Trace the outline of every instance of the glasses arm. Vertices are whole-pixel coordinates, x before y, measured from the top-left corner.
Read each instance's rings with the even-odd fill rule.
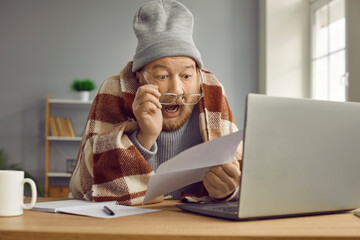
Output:
[[[204,89],[203,84],[204,86],[204,80],[203,82],[204,77],[203,72],[202,73],[201,69],[199,69],[200,74],[200,78],[201,92],[201,97],[204,97]]]
[[[150,83],[147,78],[144,71],[142,71],[142,74],[147,84],[151,84]]]

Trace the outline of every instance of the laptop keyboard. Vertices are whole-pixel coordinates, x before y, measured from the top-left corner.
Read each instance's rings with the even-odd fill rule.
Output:
[[[208,203],[200,204],[196,207],[206,210],[215,211],[219,212],[223,212],[227,213],[236,214],[238,211],[238,207],[239,203],[237,202],[225,202],[221,203]]]

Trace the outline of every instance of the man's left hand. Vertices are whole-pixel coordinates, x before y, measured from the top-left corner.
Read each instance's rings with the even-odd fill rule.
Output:
[[[241,172],[240,171],[240,165],[238,161],[234,160],[233,162],[229,162],[222,165],[213,167],[208,171],[203,180],[204,185],[209,194],[209,196],[218,199],[222,199],[227,197],[234,192],[239,185]]]

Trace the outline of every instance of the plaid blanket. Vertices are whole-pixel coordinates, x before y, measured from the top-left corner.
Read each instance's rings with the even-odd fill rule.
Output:
[[[71,177],[70,190],[73,197],[78,198],[84,198],[90,201],[109,201],[114,200],[123,205],[136,205],[141,204],[145,195],[149,179],[154,173],[148,163],[127,136],[137,129],[138,125],[132,111],[132,105],[139,83],[135,75],[131,70],[132,62],[129,62],[119,75],[111,77],[104,81],[94,99],[83,134],[76,164]],[[237,131],[236,125],[222,86],[211,72],[202,69],[204,78],[204,98],[198,103],[200,132],[204,142]],[[235,158],[241,160],[241,151],[240,147]]]

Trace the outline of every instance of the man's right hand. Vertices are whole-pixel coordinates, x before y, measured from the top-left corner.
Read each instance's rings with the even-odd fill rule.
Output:
[[[151,148],[155,142],[162,129],[162,125],[163,119],[161,110],[162,106],[158,100],[161,94],[158,90],[158,86],[150,84],[146,84],[138,88],[134,101],[132,105],[133,112],[138,122],[140,128],[137,137],[140,143],[147,149]]]

